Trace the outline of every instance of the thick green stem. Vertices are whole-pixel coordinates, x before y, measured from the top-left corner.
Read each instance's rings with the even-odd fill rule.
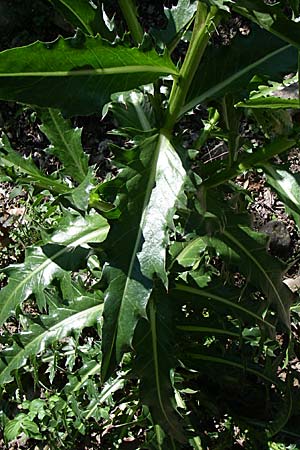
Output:
[[[138,20],[136,7],[133,0],[119,0],[119,5],[125,19],[130,32],[135,43],[137,45],[141,44],[143,40],[143,36],[144,36],[143,30]]]
[[[218,8],[213,6],[208,12],[207,7],[204,3],[199,2],[191,41],[177,80],[175,80],[172,89],[169,102],[169,107],[164,128],[170,133],[179,115],[181,109],[184,104],[188,91],[200,62],[211,35],[215,30],[219,19],[217,14]]]

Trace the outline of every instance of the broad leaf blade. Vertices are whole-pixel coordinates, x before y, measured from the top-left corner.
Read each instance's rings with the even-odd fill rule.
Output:
[[[134,347],[136,351],[136,355],[134,363],[134,369],[137,373],[140,379],[140,388],[142,401],[149,406],[154,422],[160,425],[169,436],[181,442],[185,441],[180,417],[175,408],[174,390],[171,383],[171,371],[174,367],[175,362],[174,355],[174,337],[172,334],[173,326],[172,313],[174,310],[172,303],[166,296],[167,295],[163,290],[159,293],[155,292],[151,298],[149,304],[149,321],[141,320],[137,327],[134,340]]]
[[[140,317],[146,317],[146,306],[152,290],[153,284],[152,279],[156,273],[166,285],[167,279],[165,268],[165,249],[168,243],[167,234],[167,226],[171,223],[177,199],[181,192],[185,178],[185,173],[178,155],[167,138],[161,134],[147,139],[139,146],[129,152],[123,151],[122,155],[127,166],[114,181],[104,186],[106,193],[118,194],[119,207],[121,214],[118,222],[112,224],[111,232],[106,243],[109,263],[104,272],[109,284],[105,300],[103,341],[104,363],[103,370],[104,374],[114,368],[116,361],[120,360],[122,353],[130,348],[135,327]]]
[[[41,131],[47,136],[51,143],[50,147],[48,147],[48,151],[56,156],[64,166],[64,172],[80,183],[84,180],[88,172],[88,156],[84,153],[81,142],[81,129],[78,128],[74,129],[69,120],[65,120],[59,111],[52,109],[43,110],[41,114],[42,125],[40,127]]]
[[[193,80],[190,90],[187,97],[187,103],[183,108],[182,113],[186,112],[194,107],[198,104],[211,100],[215,98],[219,98],[226,94],[233,93],[240,96],[246,94],[245,89],[248,83],[254,75],[261,75],[275,81],[280,81],[285,74],[298,70],[298,53],[296,48],[268,32],[254,26],[249,36],[240,36],[235,38],[230,46],[217,48],[210,47],[206,52]]]
[[[60,109],[69,116],[77,114],[90,114],[94,112],[101,112],[103,107],[110,99],[111,94],[132,89],[144,84],[152,83],[162,75],[177,74],[177,69],[167,55],[160,56],[154,51],[143,52],[135,48],[127,48],[120,45],[114,46],[98,37],[94,38],[81,35],[66,39],[60,38],[52,43],[46,43],[37,42],[28,46],[7,50],[0,54],[0,99],[11,100],[29,104]]]
[[[80,293],[76,294],[75,290],[73,290],[73,299],[67,305],[61,306],[57,306],[49,316],[40,315],[37,321],[29,321],[29,329],[18,334],[18,339],[15,341],[13,346],[1,352],[0,371],[0,381],[1,385],[11,381],[13,378],[11,374],[13,371],[22,367],[26,364],[27,359],[44,351],[46,347],[60,340],[68,335],[73,331],[80,333],[83,328],[93,326],[99,320],[102,313],[103,306],[102,301],[103,297],[100,293],[96,295],[87,293],[83,295]]]
[[[61,224],[59,230],[47,241],[43,247],[34,247],[28,248],[25,257],[25,262],[22,264],[9,266],[6,270],[9,276],[9,282],[7,286],[0,291],[0,323],[3,324],[8,317],[14,314],[16,307],[29,297],[32,293],[36,296],[37,302],[41,309],[46,306],[45,291],[46,287],[50,285],[54,278],[61,278],[65,275],[66,271],[76,270],[84,266],[89,250],[88,243],[93,243],[102,242],[106,237],[109,228],[106,220],[98,214],[93,213],[85,218],[79,216],[75,217],[71,216],[67,216]]]

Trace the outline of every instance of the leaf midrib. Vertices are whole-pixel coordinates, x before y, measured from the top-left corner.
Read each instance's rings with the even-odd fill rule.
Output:
[[[31,77],[59,77],[57,78],[63,77],[94,76],[131,74],[132,73],[165,73],[174,75],[178,75],[178,72],[172,68],[158,65],[132,65],[128,66],[121,66],[105,68],[90,69],[80,70],[72,70],[66,71],[66,70],[46,72],[48,71],[26,72],[0,73],[0,78]]]
[[[181,110],[180,115],[181,116],[190,110],[198,104],[202,103],[204,101],[209,97],[212,97],[214,94],[223,89],[228,85],[248,72],[252,69],[258,66],[269,59],[283,52],[292,47],[293,45],[289,44],[274,51],[250,64],[234,74],[227,78],[223,81],[215,85],[199,96],[195,98],[186,104]]]

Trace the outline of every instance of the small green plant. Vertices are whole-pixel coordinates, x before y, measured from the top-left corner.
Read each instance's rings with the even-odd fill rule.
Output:
[[[40,240],[27,248],[23,264],[7,266],[8,285],[0,291],[0,322],[4,326],[0,367],[0,384],[2,392],[2,421],[6,442],[23,436],[34,441],[48,441],[52,448],[73,448],[96,434],[103,448],[118,448],[126,438],[135,441],[135,448],[223,448],[232,448],[241,441],[245,448],[269,449],[268,440],[291,445],[300,437],[296,424],[300,414],[297,385],[300,376],[293,363],[298,355],[299,300],[282,281],[288,264],[268,252],[268,235],[253,229],[247,208],[250,195],[236,178],[259,170],[284,204],[287,212],[300,227],[300,200],[299,177],[274,159],[298,145],[298,129],[290,110],[299,109],[299,97],[287,98],[280,93],[295,82],[290,76],[298,73],[300,40],[299,5],[294,1],[281,2],[213,0],[179,0],[176,6],[165,8],[166,29],[144,32],[139,19],[139,7],[131,0],[118,0],[117,21],[105,14],[107,2],[50,1],[77,31],[74,37],[10,49],[0,53],[0,99],[35,105],[42,130],[51,143],[46,151],[58,158],[61,164],[59,171],[47,176],[33,161],[18,154],[3,133],[0,142],[0,162],[3,174],[18,184],[34,186],[35,193],[48,193],[60,208],[55,229],[41,232]],[[71,127],[70,116],[109,113],[118,125],[114,133],[124,140],[124,146],[112,147],[118,174],[100,183],[81,145],[81,129]],[[213,41],[219,27],[238,14],[247,20],[248,33],[232,38],[228,46],[218,46]],[[248,138],[241,125],[255,122],[260,134],[257,140]],[[176,61],[175,50],[183,39],[189,43],[184,59]],[[204,160],[203,156],[219,144],[223,154]],[[11,395],[19,413],[7,405]],[[196,126],[196,137],[186,131]],[[12,320],[17,329],[8,327]]]

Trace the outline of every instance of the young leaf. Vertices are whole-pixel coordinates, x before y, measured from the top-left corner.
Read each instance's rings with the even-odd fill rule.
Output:
[[[109,286],[106,292],[104,314],[103,349],[104,355],[103,374],[109,372],[114,368],[116,361],[120,360],[122,353],[130,347],[135,327],[140,317],[146,317],[146,306],[152,290],[153,284],[152,280],[155,274],[167,285],[167,277],[165,267],[165,249],[168,243],[167,234],[167,226],[171,223],[177,199],[181,192],[185,178],[185,172],[179,157],[166,136],[160,134],[147,139],[139,146],[130,151],[123,151],[122,156],[127,167],[121,171],[117,178],[104,186],[106,193],[118,195],[120,217],[118,221],[113,223],[106,245],[109,260],[109,264],[104,270]]]
[[[106,238],[109,228],[106,220],[98,214],[93,213],[85,217],[68,215],[62,221],[59,228],[50,238],[45,241],[43,246],[39,247],[29,247],[26,252],[24,264],[12,265],[5,269],[9,276],[9,282],[7,286],[0,291],[0,323],[3,324],[8,317],[14,314],[16,307],[29,297],[32,293],[36,296],[37,302],[41,309],[46,306],[45,291],[46,287],[50,285],[54,278],[61,278],[68,271],[77,270],[84,265],[89,252],[88,243],[97,243],[101,242]]]
[[[88,156],[84,153],[81,142],[81,129],[73,128],[70,121],[64,119],[59,111],[51,109],[41,111],[42,124],[40,127],[41,131],[47,136],[51,143],[47,150],[56,156],[64,166],[64,172],[80,183],[84,180],[88,172]]]
[[[285,74],[297,71],[298,67],[298,53],[296,48],[264,30],[254,26],[249,36],[239,36],[235,38],[230,46],[217,48],[213,47],[208,48],[192,82],[187,98],[187,102],[181,112],[182,114],[190,110],[198,104],[232,93],[241,96],[246,94],[246,86],[254,75],[261,75],[271,80],[280,81]]]
[[[103,107],[110,99],[111,94],[132,89],[153,82],[163,75],[177,75],[177,70],[168,55],[160,56],[154,51],[143,52],[135,48],[129,48],[120,45],[114,46],[98,37],[87,37],[83,35],[78,35],[73,38],[64,39],[60,38],[52,43],[45,43],[37,42],[27,46],[7,50],[0,53],[0,99],[11,100],[46,107],[58,108],[67,115],[101,113]]]
[[[13,346],[3,350],[0,354],[1,355],[0,368],[0,384],[2,385],[13,380],[11,372],[22,367],[26,364],[28,358],[44,351],[46,347],[60,340],[68,335],[73,331],[80,333],[83,328],[93,326],[99,320],[102,313],[103,306],[102,301],[103,297],[100,292],[97,294],[92,294],[77,292],[73,288],[72,299],[67,305],[61,306],[57,306],[49,316],[39,315],[37,320],[29,320],[29,325],[28,330],[18,333],[18,339],[15,340]]]
[[[110,108],[118,124],[117,134],[123,134],[134,137],[141,132],[147,132],[157,128],[156,120],[151,103],[151,94],[144,93],[141,91],[133,90],[126,93],[116,94],[112,96],[112,101]]]

